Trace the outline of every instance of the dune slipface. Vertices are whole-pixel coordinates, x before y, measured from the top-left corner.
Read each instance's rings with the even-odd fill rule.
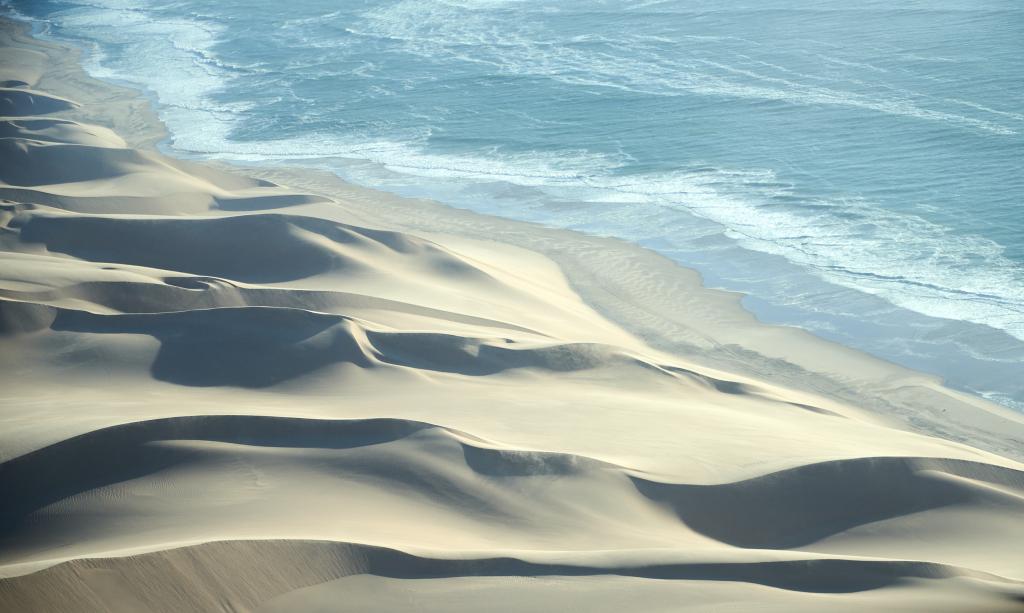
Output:
[[[138,100],[76,73],[64,49],[31,40],[4,23],[0,105],[0,384],[0,611],[266,611],[774,610],[1011,611],[1024,609],[1024,479],[1022,418],[947,390],[931,379],[731,315],[735,303],[680,280],[686,273],[599,240],[474,217],[358,191],[319,195],[130,147],[109,101],[122,95],[126,117]],[[599,269],[568,278],[550,258],[498,240],[506,235],[554,247],[561,263],[593,253]],[[620,324],[631,317],[645,336],[679,337],[678,353],[656,349]],[[613,323],[572,288],[586,287],[621,318]]]

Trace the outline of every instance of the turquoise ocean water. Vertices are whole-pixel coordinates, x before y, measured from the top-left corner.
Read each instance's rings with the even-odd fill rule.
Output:
[[[1024,5],[1015,1],[797,2],[446,0],[291,0],[5,0],[3,12],[33,21],[36,32],[85,47],[93,75],[136,85],[151,94],[172,135],[166,148],[187,157],[324,166],[353,182],[406,195],[427,196],[458,207],[632,240],[699,270],[709,285],[745,292],[744,304],[764,321],[792,325],[907,366],[942,375],[951,385],[1024,408]]]

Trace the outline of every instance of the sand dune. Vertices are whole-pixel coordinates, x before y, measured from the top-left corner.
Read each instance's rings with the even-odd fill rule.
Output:
[[[61,48],[32,40],[5,24],[0,96],[0,358],[4,398],[0,412],[0,611],[395,611],[414,604],[422,610],[793,610],[1011,611],[1024,607],[1024,465],[1012,451],[1024,435],[1024,420],[917,375],[787,331],[744,322],[721,295],[683,284],[686,272],[645,266],[643,256],[623,255],[599,239],[557,234],[604,267],[575,276],[538,252],[496,241],[505,234],[552,242],[545,230],[459,214],[349,188],[331,198],[128,146],[150,138],[122,131],[139,121],[137,98],[125,98],[119,114],[112,90],[75,72]],[[636,316],[644,340],[607,317],[576,289],[600,286],[600,302]],[[646,340],[657,321],[686,337],[685,353],[658,349]],[[689,288],[670,316],[660,300],[676,283]],[[412,233],[395,221],[402,216],[426,229]]]
[[[74,108],[75,103],[60,97],[18,86],[27,84],[16,80],[4,82],[8,85],[13,85],[17,87],[0,87],[0,114],[7,116],[27,116],[51,113],[58,111]]]
[[[634,552],[607,554],[506,555],[499,557],[479,557],[471,553],[455,558],[437,558],[362,544],[300,541],[228,541],[123,558],[79,560],[35,574],[27,581],[55,607],[72,604],[102,606],[113,599],[127,610],[134,606],[144,610],[388,611],[418,603],[426,610],[478,610],[481,606],[506,611],[578,605],[594,611],[615,611],[639,601],[658,611],[718,608],[735,609],[737,594],[767,611],[818,610],[822,607],[851,611],[881,606],[894,611],[955,611],[980,604],[987,611],[1013,611],[1021,605],[1015,596],[991,588],[1000,578],[931,563],[817,558],[747,562],[690,559],[674,560],[663,554],[656,563],[638,563]],[[144,594],[131,585],[154,576],[165,578]],[[34,605],[36,600],[2,592],[14,604]],[[73,591],[57,592],[52,588],[73,583]],[[912,595],[916,590],[928,594],[919,600]]]
[[[302,536],[316,520],[336,538],[364,536],[346,532],[354,525],[380,534],[409,532],[400,543],[425,547],[436,542],[436,534],[418,535],[417,517],[434,517],[435,523],[464,531],[458,539],[481,549],[500,540],[508,548],[537,539],[530,531],[560,526],[542,541],[555,550],[616,544],[623,549],[686,544],[690,550],[793,550],[858,527],[953,506],[1006,517],[1024,512],[1024,472],[976,462],[927,458],[861,458],[812,464],[731,483],[711,484],[666,483],[649,479],[639,471],[581,455],[510,448],[460,431],[404,419],[322,420],[239,415],[162,418],[94,430],[6,462],[0,483],[13,500],[5,508],[8,543],[24,558],[48,559],[40,545],[72,531],[87,517],[83,541],[95,540],[93,554],[105,551],[99,544],[118,537],[117,524],[134,521],[130,511],[146,517],[150,531],[189,515],[192,532],[254,538],[244,518],[260,509],[259,526],[273,526],[277,535]],[[352,512],[372,498],[391,498],[400,506],[381,518],[361,517]],[[979,542],[996,542],[1005,525],[981,522],[961,528]],[[477,514],[506,522],[504,534],[478,522]],[[325,516],[309,512],[297,518],[295,509],[318,500]],[[368,486],[378,490],[357,502],[337,503]],[[1008,568],[993,555],[988,568]],[[196,481],[209,485],[199,500]]]

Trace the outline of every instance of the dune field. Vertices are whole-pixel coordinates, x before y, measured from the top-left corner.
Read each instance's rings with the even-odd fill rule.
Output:
[[[615,241],[497,220],[355,188],[314,170],[236,169],[171,159],[154,148],[163,135],[144,98],[84,76],[71,50],[29,38],[18,26],[5,22],[0,43],[0,462],[0,611],[822,611],[1012,611],[1024,609],[1024,417],[944,387],[933,379],[790,330],[757,324],[730,294],[702,289],[693,272]]]

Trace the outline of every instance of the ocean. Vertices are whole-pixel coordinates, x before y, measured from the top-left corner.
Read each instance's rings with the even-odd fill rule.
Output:
[[[949,385],[1024,409],[1024,5],[1015,1],[719,1],[351,0],[222,0],[4,0],[2,12],[31,21],[37,33],[84,47],[88,69],[95,76],[140,87],[152,97],[171,134],[164,147],[178,157],[326,167],[351,182],[404,195],[430,197],[453,206],[633,241],[701,272],[707,285],[745,293],[743,304],[764,322],[794,326],[900,364],[942,376]]]

